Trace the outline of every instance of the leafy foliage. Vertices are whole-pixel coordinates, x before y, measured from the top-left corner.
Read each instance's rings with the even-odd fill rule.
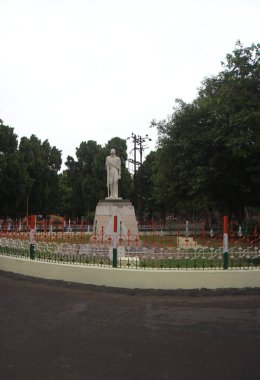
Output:
[[[14,130],[8,126],[4,125],[2,121],[0,123],[0,215],[13,215],[24,206],[24,202],[26,199],[26,188],[29,182],[29,177],[22,162],[20,162],[17,152],[17,137],[14,133]]]
[[[57,211],[57,207],[59,195],[59,185],[58,172],[60,169],[62,161],[61,158],[61,152],[55,147],[51,147],[47,139],[43,143],[34,134],[30,138],[22,137],[20,143],[18,152],[19,158],[29,176],[29,180],[27,184],[27,191],[29,206],[29,213],[36,213],[49,214]]]
[[[260,161],[259,127],[260,123],[260,84],[259,45],[253,45],[246,49],[238,42],[233,54],[227,54],[227,62],[223,64],[224,70],[214,77],[206,79],[202,84],[197,98],[190,104],[186,104],[181,100],[177,100],[173,115],[166,120],[155,123],[159,132],[160,160],[160,171],[161,179],[168,191],[162,195],[164,202],[168,204],[169,209],[180,211],[185,207],[192,209],[197,206],[210,208],[214,207],[221,211],[242,215],[245,207],[252,206],[260,206]]]

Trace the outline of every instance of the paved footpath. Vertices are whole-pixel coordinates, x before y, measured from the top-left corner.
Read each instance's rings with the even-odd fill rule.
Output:
[[[34,279],[6,273],[0,271],[0,379],[6,380],[41,379],[106,380],[181,379],[205,380],[222,379],[260,379],[260,289],[216,291],[126,291]]]

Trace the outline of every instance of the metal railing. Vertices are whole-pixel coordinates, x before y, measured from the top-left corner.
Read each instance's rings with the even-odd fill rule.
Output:
[[[122,268],[149,270],[196,270],[200,269],[205,270],[215,270],[223,268],[223,256],[222,247],[182,248],[152,246],[126,246],[119,252],[117,262],[117,267]],[[35,260],[65,264],[98,266],[103,267],[103,266],[112,267],[112,249],[104,245],[78,244],[59,244],[55,242],[40,242],[35,242]],[[242,248],[237,246],[229,248],[228,263],[229,269],[260,269],[260,246]],[[0,238],[0,255],[6,255],[14,257],[20,257],[30,260],[29,250],[30,246],[29,241],[4,238]]]

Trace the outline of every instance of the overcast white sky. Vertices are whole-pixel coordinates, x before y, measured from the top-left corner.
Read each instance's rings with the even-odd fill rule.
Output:
[[[224,60],[227,53],[232,52],[238,39],[246,46],[259,42],[260,32],[260,0],[70,0],[0,0],[0,117],[5,123],[14,128],[18,137],[35,135],[42,140],[48,139],[51,145],[63,151],[63,161],[69,155],[73,156],[81,141],[94,140],[103,145],[112,137],[128,138],[132,132],[142,135],[148,134],[153,140],[149,148],[154,148],[157,136],[156,130],[148,128],[152,119],[161,120],[171,114],[175,98],[182,98],[186,103],[193,100],[204,77],[217,74],[221,69],[220,62]]]

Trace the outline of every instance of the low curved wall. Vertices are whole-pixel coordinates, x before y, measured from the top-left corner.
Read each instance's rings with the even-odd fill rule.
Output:
[[[197,289],[204,288],[208,289],[231,288],[260,287],[260,269],[242,270],[209,270],[211,271],[193,270],[182,271],[174,270],[143,270],[97,267],[53,263],[29,260],[6,256],[0,256],[0,269],[6,271],[29,276],[47,279],[59,280],[78,283],[121,288],[158,289]]]

